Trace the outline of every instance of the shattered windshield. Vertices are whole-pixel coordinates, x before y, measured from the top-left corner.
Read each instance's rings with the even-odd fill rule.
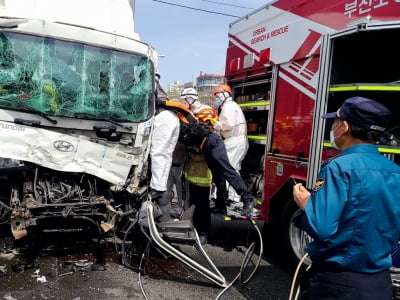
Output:
[[[152,111],[152,93],[153,81],[151,61],[143,55],[121,52],[75,42],[68,42],[49,38],[4,32],[0,32],[0,108],[36,111],[47,115],[96,119],[112,119],[118,121],[125,121],[138,122],[147,119]]]

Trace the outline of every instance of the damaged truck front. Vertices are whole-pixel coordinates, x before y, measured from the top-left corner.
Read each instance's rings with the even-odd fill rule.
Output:
[[[5,14],[17,10],[7,9],[7,4],[14,5],[20,1],[13,1],[0,3],[0,36],[0,222],[11,226],[11,231],[16,240],[26,236],[31,228],[52,232],[81,232],[88,231],[101,236],[108,232],[122,232],[129,219],[136,214],[142,200],[147,195],[147,162],[154,109],[154,73],[157,55],[147,44],[140,42],[134,34],[120,34],[115,30],[91,27],[86,24],[75,24],[70,20],[47,20],[43,18],[23,18]],[[24,3],[29,11],[29,2],[38,10],[41,1],[31,0]],[[132,6],[131,1],[119,0],[119,10],[125,4]],[[106,5],[106,1],[99,1],[96,6]],[[57,4],[46,1],[50,5],[60,5],[62,1]]]

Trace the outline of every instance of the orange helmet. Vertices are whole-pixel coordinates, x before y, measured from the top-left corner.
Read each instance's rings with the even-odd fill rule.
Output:
[[[215,87],[214,91],[214,95],[216,95],[216,94],[221,92],[224,93],[222,92],[227,92],[231,95],[232,95],[232,91],[230,86],[224,83],[221,84],[216,87]]]
[[[204,122],[209,121],[210,121],[211,124],[215,124],[217,122],[218,118],[217,114],[215,110],[211,108],[206,108],[202,109],[196,114],[197,118]]]

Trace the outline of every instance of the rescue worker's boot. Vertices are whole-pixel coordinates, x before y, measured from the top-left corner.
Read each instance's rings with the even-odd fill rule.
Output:
[[[211,210],[212,213],[215,214],[227,215],[227,210],[226,206],[214,206]]]
[[[247,216],[251,215],[252,212],[255,205],[255,200],[253,196],[251,195],[244,198],[242,195],[242,199],[243,205],[242,210],[240,215],[243,216]]]
[[[226,200],[224,199],[228,198],[223,196],[225,195],[217,195],[217,198],[215,199],[214,200],[215,205],[211,210],[212,213],[215,214],[227,215],[227,211]]]
[[[35,267],[34,261],[32,259],[23,257],[19,259],[18,259],[17,263],[13,264],[11,267],[12,271],[15,272],[22,272],[26,270],[31,269]]]

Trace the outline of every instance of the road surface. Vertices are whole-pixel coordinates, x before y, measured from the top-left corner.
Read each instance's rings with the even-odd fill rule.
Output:
[[[242,284],[239,279],[234,281],[239,273],[244,256],[248,246],[257,239],[257,232],[248,221],[224,221],[220,218],[213,216],[213,231],[211,243],[204,245],[204,249],[228,283],[233,285],[227,289],[219,286],[176,259],[170,257],[166,259],[155,251],[151,251],[150,257],[146,260],[146,273],[140,276],[138,272],[123,266],[120,261],[120,246],[111,244],[107,246],[106,271],[92,271],[91,266],[95,261],[95,257],[90,253],[84,251],[79,253],[46,251],[35,261],[35,267],[20,273],[15,273],[10,269],[16,258],[14,253],[7,251],[7,239],[2,239],[0,258],[0,269],[6,275],[0,278],[0,299],[12,300],[33,299],[87,300],[144,299],[164,300],[213,299],[236,299],[273,300],[288,299],[291,277],[282,267],[282,261],[277,261],[269,252],[269,245],[264,245],[264,252],[260,266],[251,280],[247,284]],[[177,245],[181,251],[201,262],[201,258],[194,247],[190,245]],[[253,259],[258,258],[259,247],[257,245]],[[264,224],[257,224],[260,229]]]

